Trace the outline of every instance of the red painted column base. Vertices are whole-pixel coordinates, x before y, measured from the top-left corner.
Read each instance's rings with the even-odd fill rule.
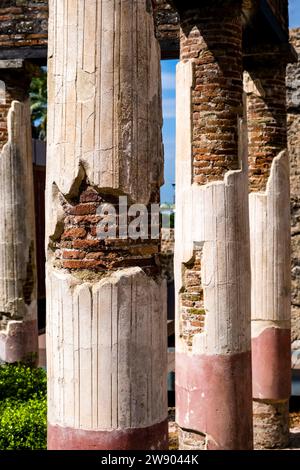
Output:
[[[47,435],[48,450],[168,450],[168,420],[165,421],[145,428],[119,429],[108,431],[95,431],[76,429],[48,424],[48,437]]]
[[[291,391],[291,344],[290,329],[270,328],[264,329],[260,335],[252,339],[252,356],[253,378],[253,397],[259,399],[281,400],[289,398]]]
[[[187,443],[183,442],[182,448],[204,448],[210,450],[251,450],[253,446],[252,418],[251,357],[250,351],[231,355],[190,355],[179,353],[176,356],[176,420],[183,431],[182,435],[187,437]],[[195,439],[192,439],[191,432],[195,433]]]
[[[253,388],[254,434],[254,438],[255,448],[267,449],[274,448],[283,448],[288,446],[289,440],[289,400],[291,389],[291,349],[290,330],[271,327],[267,327],[260,335],[252,339]]]

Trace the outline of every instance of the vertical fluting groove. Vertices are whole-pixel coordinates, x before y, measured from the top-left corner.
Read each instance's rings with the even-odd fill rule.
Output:
[[[1,110],[3,118],[6,122],[7,134],[7,141],[3,146],[0,153],[0,167],[2,202],[1,207],[2,222],[0,233],[0,300],[1,322],[0,326],[1,360],[5,362],[36,361],[37,347],[37,338],[34,334],[36,323],[36,292],[34,227],[33,197],[32,176],[32,168],[27,164],[32,157],[31,150],[30,121],[28,108],[29,102],[26,93],[21,87],[26,85],[26,79],[17,86],[14,77],[7,74],[5,83],[7,104]],[[30,266],[32,273],[32,278],[28,279],[28,270]],[[27,279],[31,282],[27,288]]]

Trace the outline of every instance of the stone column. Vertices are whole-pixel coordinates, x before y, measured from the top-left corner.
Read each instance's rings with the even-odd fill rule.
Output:
[[[162,127],[159,47],[154,35],[151,3],[145,0],[75,0],[67,2],[51,0],[49,30],[49,98],[47,178],[46,196],[47,302],[48,426],[48,449],[167,449],[167,342],[166,287],[157,262],[160,240],[140,236],[136,239],[118,237],[99,239],[100,209],[109,204],[118,211],[117,232],[127,230],[126,213],[124,218],[124,204],[144,204],[149,208],[152,203],[159,203],[159,189],[163,181]]]
[[[0,77],[1,81],[0,106],[0,222],[0,360],[11,363],[21,361],[32,363],[37,363],[38,348],[36,270],[35,249],[35,225],[32,162],[32,146],[30,108],[27,89],[29,84],[24,78],[26,73],[22,66],[22,61],[1,61]]]
[[[285,73],[286,65],[283,59],[274,62],[260,63],[248,68],[245,78],[245,87],[248,97],[249,165],[250,191],[249,201],[250,209],[250,233],[252,280],[251,298],[252,302],[252,351],[254,414],[254,436],[255,446],[269,448],[286,446],[289,439],[289,414],[288,405],[291,385],[290,302],[290,222],[289,161],[287,151],[287,126]]]
[[[204,0],[196,11],[188,11],[181,16],[181,60],[177,67],[177,144],[176,167],[175,287],[177,294],[176,335],[176,418],[180,428],[180,449],[252,449],[252,411],[250,333],[250,263],[247,177],[247,125],[243,116],[242,41],[241,1],[219,2],[219,8]]]

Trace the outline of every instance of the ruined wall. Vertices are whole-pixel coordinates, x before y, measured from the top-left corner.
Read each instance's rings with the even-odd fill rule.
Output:
[[[48,0],[0,0],[0,47],[3,48],[22,46],[47,46],[48,26]]]
[[[292,225],[291,229],[292,237],[292,343],[300,339],[300,60],[295,64],[289,65],[287,69],[287,94],[288,116],[288,143],[290,159],[290,168],[291,174],[290,178],[291,184],[291,209]],[[300,54],[300,28],[290,31],[291,42],[296,49]],[[294,343],[295,347],[299,347]]]

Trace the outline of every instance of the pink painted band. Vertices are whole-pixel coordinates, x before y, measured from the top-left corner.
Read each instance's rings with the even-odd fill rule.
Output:
[[[253,398],[266,399],[280,400],[289,398],[291,390],[291,348],[290,329],[266,328],[259,336],[252,339],[252,356],[253,378]]]
[[[120,429],[109,431],[95,431],[75,429],[61,426],[48,424],[48,434],[47,438],[48,444],[48,450],[152,450],[168,450],[168,419],[162,422],[145,428]]]
[[[202,433],[209,437],[208,449],[241,450],[251,449],[253,445],[252,426],[251,362],[251,352],[228,355],[189,355],[177,352],[176,359],[176,401],[177,423],[185,429]]]

